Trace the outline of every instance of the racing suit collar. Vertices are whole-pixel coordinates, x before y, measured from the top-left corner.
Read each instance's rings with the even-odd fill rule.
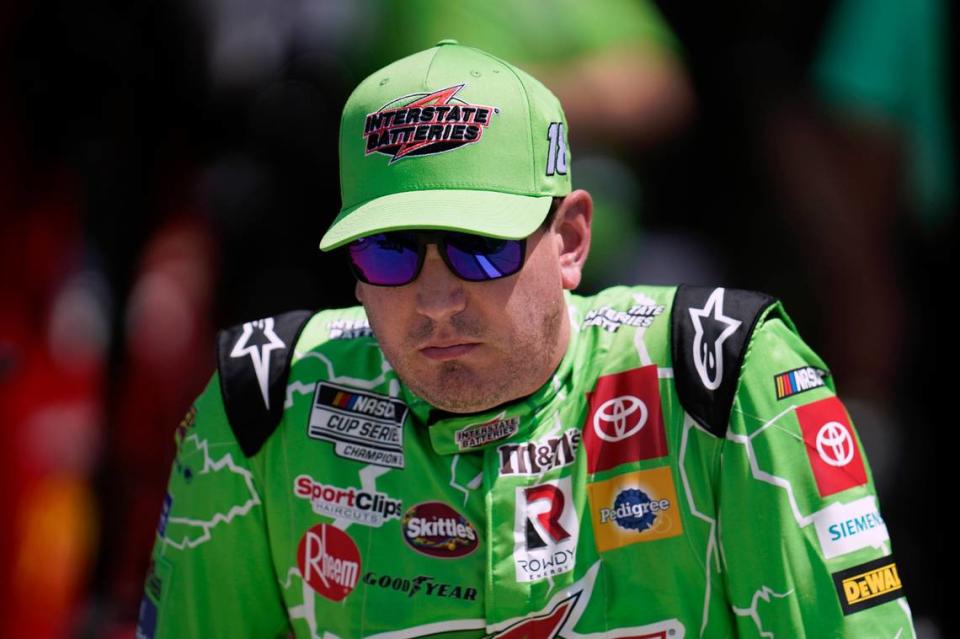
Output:
[[[401,384],[403,397],[411,412],[416,427],[427,427],[433,450],[440,456],[480,450],[512,440],[522,441],[527,439],[532,431],[541,420],[542,415],[552,407],[557,399],[562,400],[564,388],[568,387],[572,373],[574,357],[579,340],[578,327],[571,321],[570,337],[564,357],[553,374],[542,387],[530,395],[479,413],[461,414],[450,413],[437,408],[413,394],[406,384]],[[569,293],[565,292],[569,317],[573,309],[570,303]]]

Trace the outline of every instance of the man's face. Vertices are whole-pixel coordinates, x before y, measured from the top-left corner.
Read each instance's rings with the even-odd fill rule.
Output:
[[[521,271],[509,277],[483,282],[471,282],[459,279],[445,266],[434,244],[428,246],[422,270],[414,282],[400,287],[380,287],[357,282],[357,297],[363,303],[372,328],[385,355],[402,380],[419,396],[434,406],[455,413],[479,412],[534,392],[547,381],[563,357],[569,337],[569,322],[562,289],[571,288],[562,266],[565,241],[555,222],[552,228],[541,228],[527,239],[527,258]]]

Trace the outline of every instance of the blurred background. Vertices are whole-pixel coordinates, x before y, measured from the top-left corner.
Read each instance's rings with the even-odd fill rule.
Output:
[[[781,298],[807,341],[827,360],[867,451],[920,637],[952,637],[944,609],[945,521],[940,489],[946,456],[946,373],[950,347],[944,315],[956,215],[956,11],[947,0],[740,0],[712,3],[625,0],[555,1],[296,0],[38,1],[0,3],[0,420],[0,492],[4,522],[0,529],[0,637],[131,637],[174,447],[173,431],[214,369],[214,334],[219,327],[292,309],[353,305],[353,281],[341,256],[321,254],[315,247],[338,208],[337,140],[340,110],[354,84],[384,64],[449,37],[485,49],[530,71],[559,95],[570,124],[574,187],[590,189],[596,199],[595,240],[583,293],[614,283],[711,284],[762,290]]]

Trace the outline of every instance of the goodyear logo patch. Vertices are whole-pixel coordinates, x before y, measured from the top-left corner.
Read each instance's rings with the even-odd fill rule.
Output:
[[[844,614],[849,615],[893,600],[903,596],[902,584],[892,555],[834,573],[833,576]]]
[[[813,367],[803,367],[775,375],[774,380],[777,400],[781,400],[815,388],[824,387],[824,378],[829,375],[829,371]]]
[[[318,382],[308,426],[308,435],[312,438],[333,443],[335,452],[338,456],[360,462],[395,468],[404,468],[403,439],[403,425],[408,409],[404,403],[388,396],[359,391],[327,382]]]

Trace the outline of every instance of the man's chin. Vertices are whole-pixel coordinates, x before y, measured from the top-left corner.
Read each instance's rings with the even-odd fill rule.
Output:
[[[444,366],[442,370],[433,375],[429,384],[407,384],[415,393],[436,408],[453,413],[473,413],[482,412],[503,403],[499,393],[472,371],[462,366]]]

